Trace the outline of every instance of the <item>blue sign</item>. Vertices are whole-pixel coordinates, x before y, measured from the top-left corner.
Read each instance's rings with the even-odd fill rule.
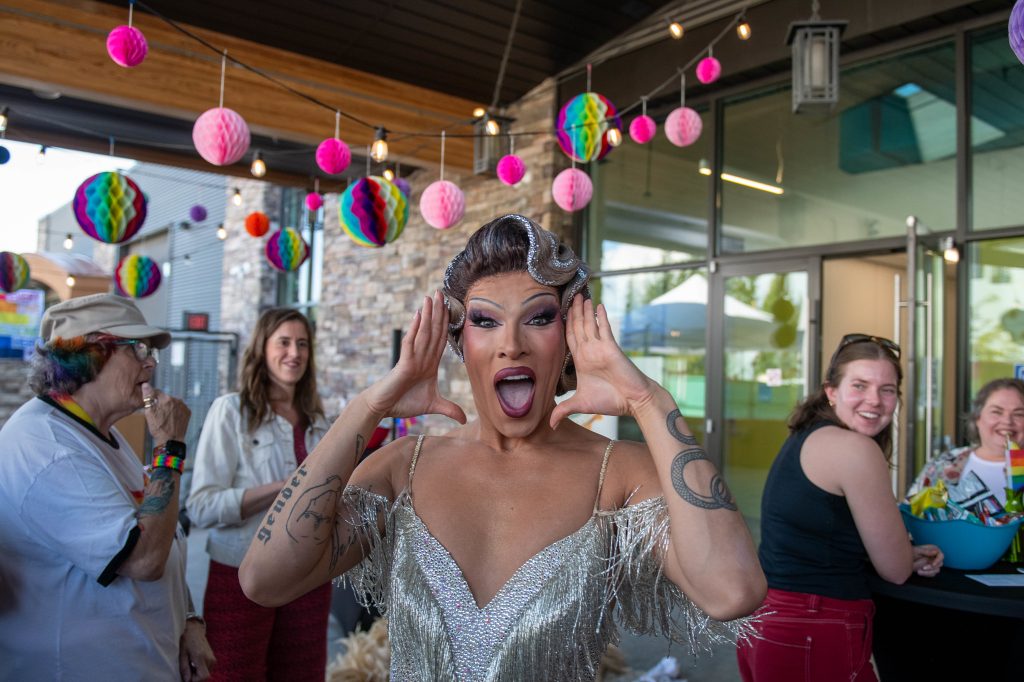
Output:
[[[1024,364],[1015,364],[1014,369],[1014,374],[1015,378],[1019,379],[1024,380]]]

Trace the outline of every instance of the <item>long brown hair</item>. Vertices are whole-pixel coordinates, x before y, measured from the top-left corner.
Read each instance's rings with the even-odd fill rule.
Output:
[[[787,424],[791,433],[798,432],[817,422],[824,421],[846,428],[835,412],[825,392],[826,387],[838,387],[844,377],[847,365],[858,360],[886,360],[893,366],[897,377],[897,393],[899,397],[903,376],[899,360],[892,351],[873,341],[866,340],[848,344],[837,351],[827,371],[824,383],[818,390],[799,403],[789,417]],[[890,459],[892,450],[892,430],[891,425],[873,437],[887,459]]]
[[[253,432],[262,423],[271,417],[272,410],[269,398],[270,378],[266,363],[265,349],[267,341],[282,324],[293,321],[300,322],[305,328],[310,346],[309,358],[305,372],[296,386],[293,404],[305,417],[308,425],[324,414],[322,402],[317,391],[315,357],[313,342],[313,331],[308,319],[298,310],[283,308],[271,308],[262,313],[256,325],[251,339],[243,355],[240,382],[240,404],[246,419],[248,431]]]

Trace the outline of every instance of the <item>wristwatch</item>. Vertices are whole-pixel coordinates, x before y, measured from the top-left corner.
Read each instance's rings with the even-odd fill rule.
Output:
[[[188,621],[193,621],[197,622],[205,627],[206,626],[206,622],[204,618],[196,612],[191,611],[186,613],[185,620]]]
[[[176,440],[167,440],[164,444],[165,455],[166,454],[170,456],[177,457],[183,460],[186,458],[186,445],[184,442]]]

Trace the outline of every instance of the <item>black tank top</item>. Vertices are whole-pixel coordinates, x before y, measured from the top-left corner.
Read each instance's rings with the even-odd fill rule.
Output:
[[[813,484],[804,473],[800,461],[800,451],[809,434],[830,423],[819,422],[804,430],[791,435],[783,445],[772,465],[766,481],[762,503],[760,560],[770,588],[815,594],[838,599],[865,599],[871,596],[866,584],[867,555],[845,497],[830,493]]]

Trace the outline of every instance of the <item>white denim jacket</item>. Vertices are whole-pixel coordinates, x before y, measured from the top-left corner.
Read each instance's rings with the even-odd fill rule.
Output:
[[[229,566],[239,566],[251,541],[263,518],[263,511],[241,520],[241,500],[246,489],[285,479],[297,468],[293,445],[293,428],[287,420],[275,413],[250,433],[241,412],[239,393],[230,393],[216,399],[210,407],[199,440],[187,507],[189,516],[196,527],[211,528],[206,545],[211,559]],[[330,424],[321,416],[305,432],[306,451],[310,453],[326,432]]]

